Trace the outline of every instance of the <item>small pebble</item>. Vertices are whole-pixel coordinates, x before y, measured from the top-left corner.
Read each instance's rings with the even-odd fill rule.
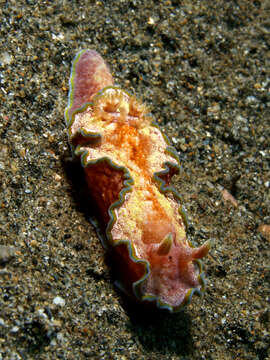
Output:
[[[62,297],[58,296],[56,296],[53,300],[53,304],[56,305],[58,305],[62,307],[65,306],[65,301]]]

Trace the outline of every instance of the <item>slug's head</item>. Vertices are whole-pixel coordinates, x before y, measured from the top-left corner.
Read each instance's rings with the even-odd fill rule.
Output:
[[[144,294],[143,300],[153,301],[156,298],[158,306],[165,307],[171,311],[176,311],[189,302],[194,292],[201,293],[205,287],[201,264],[199,260],[207,255],[211,246],[210,241],[205,242],[202,246],[195,248],[186,240],[185,233],[178,230],[171,224],[164,219],[161,219],[148,222],[143,237],[147,253],[147,259],[149,263],[149,276],[141,286]]]

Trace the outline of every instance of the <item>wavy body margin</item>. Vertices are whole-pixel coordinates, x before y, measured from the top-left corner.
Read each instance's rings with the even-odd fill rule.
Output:
[[[82,50],[77,55],[73,61],[69,83],[68,105],[65,111],[65,119],[68,131],[68,135],[73,153],[81,159],[81,165],[85,168],[104,161],[112,168],[124,173],[124,181],[122,190],[120,191],[118,200],[111,204],[108,210],[110,219],[106,227],[104,236],[96,220],[91,221],[95,228],[104,248],[108,250],[108,246],[112,248],[122,245],[126,246],[130,258],[134,263],[141,264],[144,268],[144,273],[142,277],[132,284],[133,294],[139,302],[155,302],[157,307],[161,309],[165,309],[172,313],[180,312],[185,306],[189,304],[194,294],[201,295],[204,293],[206,286],[206,281],[201,260],[193,260],[199,270],[198,281],[202,287],[190,288],[181,304],[177,306],[172,306],[160,300],[158,296],[143,293],[143,285],[149,276],[151,269],[148,261],[137,257],[132,241],[129,239],[121,239],[116,242],[112,239],[111,230],[116,220],[116,215],[115,210],[121,207],[125,200],[125,195],[132,191],[132,187],[134,182],[127,167],[115,163],[108,157],[104,157],[97,159],[87,161],[88,150],[81,148],[93,143],[97,139],[101,139],[101,134],[80,129],[79,133],[85,140],[82,145],[73,146],[72,141],[71,127],[75,119],[76,114],[86,111],[89,107],[93,107],[93,101],[85,103],[79,108],[74,110],[70,116],[69,111],[73,107],[74,92],[74,81],[76,66],[81,56],[86,50]],[[180,169],[180,164],[178,155],[174,147],[172,147],[168,138],[161,130],[159,125],[153,121],[151,126],[158,128],[164,139],[167,144],[166,152],[177,161],[177,165],[171,162],[167,162],[163,163],[164,169],[153,174],[153,179],[158,185],[159,191],[164,194],[171,193],[179,205],[178,210],[187,229],[188,224],[186,213],[181,205],[182,197],[172,185],[168,185],[161,177],[173,171],[179,175]],[[122,89],[117,86],[110,86],[104,88],[94,96],[93,100],[102,95],[107,88]],[[194,244],[188,239],[189,247],[195,248]],[[130,96],[130,93],[125,91],[126,95]]]

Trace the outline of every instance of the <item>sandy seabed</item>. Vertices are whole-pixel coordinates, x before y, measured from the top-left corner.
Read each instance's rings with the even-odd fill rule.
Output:
[[[270,358],[270,238],[269,231],[270,219],[270,49],[270,5],[268,0],[210,1],[173,0],[169,1],[7,1],[0,1],[0,227],[0,360],[35,359],[143,359],[148,360],[239,359],[266,360]],[[182,172],[173,183],[182,196],[189,220],[188,236],[197,246],[210,238],[213,242],[211,253],[204,261],[208,282],[204,298],[194,297],[191,304],[181,313],[172,315],[162,311],[149,311],[129,302],[113,285],[115,277],[94,229],[89,221],[93,206],[84,198],[82,173],[79,165],[71,159],[63,114],[67,104],[68,82],[72,59],[78,51],[85,48],[95,49],[106,59],[118,84],[135,94],[151,107],[152,114],[172,141],[180,157]]]

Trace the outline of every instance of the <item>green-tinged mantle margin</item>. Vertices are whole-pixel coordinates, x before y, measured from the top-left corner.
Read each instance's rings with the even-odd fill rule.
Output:
[[[102,139],[100,133],[89,132],[81,129],[79,133],[85,141],[82,144],[75,147],[71,145],[73,151],[75,155],[81,158],[81,163],[84,168],[103,162],[105,162],[113,169],[124,172],[124,186],[120,192],[118,200],[110,205],[108,212],[110,217],[105,233],[105,239],[101,232],[95,220],[94,224],[104,247],[108,248],[107,243],[113,248],[121,245],[125,245],[128,251],[130,258],[134,263],[141,264],[144,268],[144,275],[132,285],[133,291],[136,298],[141,302],[156,302],[157,308],[166,309],[171,313],[178,312],[191,301],[193,294],[201,295],[205,291],[206,283],[201,261],[199,260],[194,260],[199,269],[198,280],[201,286],[200,288],[193,288],[189,289],[180,305],[174,307],[160,300],[158,296],[154,296],[150,294],[143,294],[143,284],[149,276],[151,269],[148,261],[137,257],[131,240],[127,239],[118,240],[117,242],[112,239],[111,231],[116,221],[116,217],[115,210],[120,207],[124,203],[126,194],[132,191],[132,187],[134,183],[129,171],[126,167],[117,165],[108,157],[104,157],[97,159],[87,161],[88,153],[84,146],[90,145],[98,139]],[[175,159],[177,160],[177,164],[166,161],[163,165],[165,169],[159,172],[153,173],[153,179],[158,185],[159,190],[164,194],[171,193],[179,204],[181,203],[181,196],[171,185],[167,186],[162,176],[167,175],[172,169],[175,173],[179,173],[180,169],[179,159],[176,150],[171,146],[167,137],[162,132],[157,123],[152,122],[152,126],[157,127],[161,132],[167,144],[166,152]],[[86,103],[81,108],[77,109],[70,115],[68,111],[72,108],[74,97],[74,80],[76,73],[76,66],[80,57],[86,50],[82,50],[74,59],[71,71],[69,97],[68,105],[65,111],[65,118],[68,131],[69,139],[72,140],[71,127],[75,119],[75,115],[84,111],[89,107],[93,107],[93,102]],[[103,89],[94,97],[94,101],[98,97],[103,95],[108,88],[119,89],[119,87],[111,86]],[[179,205],[179,212],[186,226],[187,226],[187,219],[184,210]],[[194,248],[195,247],[189,239],[188,241],[189,245]],[[129,92],[124,92],[129,96]]]

